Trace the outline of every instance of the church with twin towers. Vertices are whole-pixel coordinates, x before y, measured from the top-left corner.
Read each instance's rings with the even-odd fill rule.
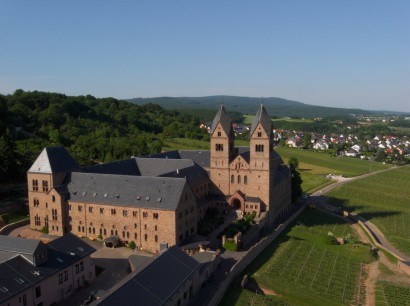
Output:
[[[222,104],[213,121],[210,133],[210,150],[178,150],[83,167],[79,166],[64,147],[45,147],[28,172],[28,193],[31,228],[40,230],[46,228],[51,235],[61,236],[70,232],[76,235],[93,239],[105,239],[111,236],[117,236],[126,243],[133,241],[138,248],[152,252],[157,252],[161,243],[171,245],[181,245],[197,234],[197,222],[203,218],[209,208],[215,208],[222,212],[233,210],[240,211],[244,214],[255,212],[257,225],[261,229],[271,229],[277,219],[286,214],[290,208],[291,200],[291,173],[273,147],[273,129],[271,119],[263,105],[258,108],[250,130],[250,147],[235,147],[232,120]]]
[[[231,119],[222,105],[213,121],[211,132],[210,164],[209,171],[211,180],[215,188],[215,192],[225,197],[230,209],[239,209],[246,213],[256,211],[258,216],[266,222],[267,226],[272,225],[276,218],[280,217],[289,210],[291,189],[290,182],[290,172],[288,167],[284,165],[282,160],[273,147],[273,129],[271,119],[263,105],[260,106],[252,122],[250,133],[250,147],[234,147],[234,133]]]

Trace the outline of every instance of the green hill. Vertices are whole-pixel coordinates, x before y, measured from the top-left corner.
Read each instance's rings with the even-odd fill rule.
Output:
[[[156,103],[167,109],[188,110],[211,110],[215,111],[222,102],[230,112],[238,112],[246,114],[254,114],[262,101],[262,98],[231,96],[207,96],[205,97],[167,97],[139,98],[126,100],[137,104]],[[310,105],[295,101],[273,97],[263,98],[263,104],[271,116],[281,117],[288,116],[292,117],[297,116],[307,118],[321,117],[338,116],[346,116],[350,114],[359,114],[369,113],[371,112],[359,109],[336,108]]]

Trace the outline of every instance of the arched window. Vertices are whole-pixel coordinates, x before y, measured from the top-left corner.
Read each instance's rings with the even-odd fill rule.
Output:
[[[234,175],[231,175],[231,183],[234,183]]]
[[[244,184],[247,184],[247,176],[245,174],[244,179]]]
[[[242,176],[238,175],[237,180],[238,184],[242,183],[241,182],[241,177]]]

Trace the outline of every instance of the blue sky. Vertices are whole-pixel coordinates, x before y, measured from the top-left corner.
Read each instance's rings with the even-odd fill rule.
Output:
[[[26,1],[4,0],[0,2],[0,93],[7,94],[17,89],[60,92],[70,95],[91,94],[98,97],[112,96],[118,98],[170,96],[238,95],[261,97],[280,97],[317,105],[410,111],[410,1],[363,1],[306,1],[287,0],[279,1],[198,1]]]

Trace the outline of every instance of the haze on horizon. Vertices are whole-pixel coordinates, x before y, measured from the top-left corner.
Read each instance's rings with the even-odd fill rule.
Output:
[[[260,97],[278,97],[310,104],[337,107],[403,111],[410,112],[410,2],[405,0],[389,1],[301,1],[244,1],[168,2],[138,1],[77,1],[58,2],[49,0],[38,2],[5,0],[0,3],[0,94],[11,94],[17,89],[59,92],[71,95],[91,94],[97,97],[133,98],[137,97],[226,95]]]

